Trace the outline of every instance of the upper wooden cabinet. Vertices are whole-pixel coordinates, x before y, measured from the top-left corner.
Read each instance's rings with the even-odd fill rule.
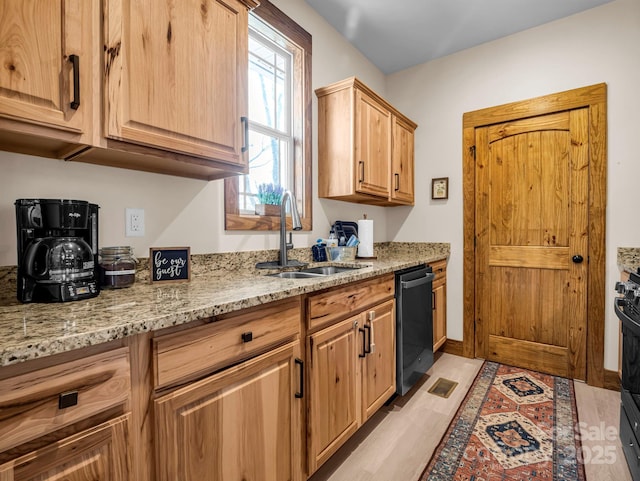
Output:
[[[414,131],[418,126],[406,117],[356,78],[351,78],[316,90],[318,101],[318,188],[320,197],[377,205],[414,205]]]
[[[85,0],[54,0],[43,2],[36,0],[3,0],[0,4],[0,142],[4,149],[27,153],[38,153],[61,158],[78,149],[74,145],[91,142],[93,98],[92,82],[94,53],[92,47],[93,16],[98,14],[94,2]],[[34,145],[32,135],[37,135],[42,141]]]
[[[105,3],[104,113],[106,137],[227,163],[233,168],[246,166],[244,128],[247,111],[248,11],[246,3],[239,0],[182,0],[178,9],[170,3],[147,0],[110,0]]]
[[[248,168],[246,156],[248,43],[248,10],[258,5],[257,0],[183,0],[178,9],[171,3],[146,0],[102,0],[102,13],[99,0],[51,0],[44,5],[36,0],[5,0],[0,7],[0,139],[7,150],[99,164],[210,180],[246,172]]]
[[[394,116],[393,133],[393,151],[391,167],[392,181],[390,194],[391,198],[394,202],[414,205],[414,125],[400,117]]]

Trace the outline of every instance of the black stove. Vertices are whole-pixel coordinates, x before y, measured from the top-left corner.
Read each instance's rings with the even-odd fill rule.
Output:
[[[620,439],[631,474],[634,481],[640,481],[640,336],[640,269],[635,273],[631,273],[629,281],[616,283],[615,289],[621,296],[614,299],[614,309],[617,316],[622,321],[622,377],[620,427]]]

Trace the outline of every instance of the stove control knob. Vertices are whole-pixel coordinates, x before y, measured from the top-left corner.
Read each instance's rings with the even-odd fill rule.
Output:
[[[618,281],[617,283],[616,281],[615,288],[616,292],[623,294],[626,292],[626,283]]]

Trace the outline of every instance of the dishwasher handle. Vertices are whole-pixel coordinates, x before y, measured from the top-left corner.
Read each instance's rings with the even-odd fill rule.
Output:
[[[402,289],[410,289],[427,283],[432,282],[435,276],[433,273],[426,273],[424,277],[409,281],[401,281],[400,283]]]

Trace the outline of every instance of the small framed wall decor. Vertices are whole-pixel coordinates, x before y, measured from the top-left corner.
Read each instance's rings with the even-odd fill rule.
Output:
[[[157,248],[151,247],[149,251],[150,273],[150,279],[152,283],[169,282],[186,282],[190,281],[191,274],[190,251],[190,247],[173,247]]]
[[[432,178],[432,199],[448,199],[448,184],[449,180],[447,176],[442,178]]]

